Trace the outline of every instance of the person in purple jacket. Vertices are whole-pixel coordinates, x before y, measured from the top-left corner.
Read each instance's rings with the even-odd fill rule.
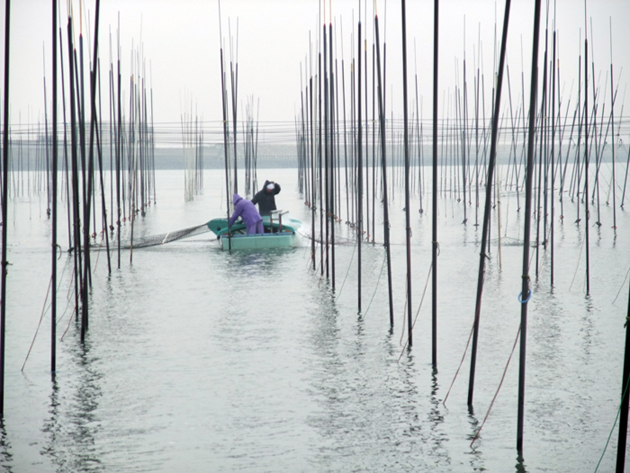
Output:
[[[264,229],[261,216],[252,202],[243,198],[236,193],[233,195],[234,211],[229,221],[229,226],[231,227],[239,216],[241,217],[246,226],[247,234],[251,234],[264,233]]]

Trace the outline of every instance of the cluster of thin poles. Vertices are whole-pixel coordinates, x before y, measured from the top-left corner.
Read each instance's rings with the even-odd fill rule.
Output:
[[[335,241],[335,225],[345,220],[341,217],[345,211],[347,224],[355,231],[358,269],[358,313],[362,311],[361,253],[363,242],[375,242],[377,198],[383,202],[384,221],[383,226],[387,259],[390,312],[390,321],[393,326],[393,305],[389,235],[387,160],[385,133],[385,87],[384,70],[381,66],[381,49],[378,43],[378,18],[375,14],[374,22],[376,41],[372,49],[373,68],[372,83],[379,82],[372,90],[372,123],[379,123],[369,128],[367,48],[362,39],[362,23],[357,26],[357,55],[352,61],[349,77],[350,110],[346,110],[346,61],[341,57],[341,66],[333,53],[334,45],[332,21],[323,26],[316,58],[308,60],[308,64],[316,63],[317,71],[309,70],[301,95],[301,112],[296,125],[298,149],[298,181],[307,206],[311,209],[311,221],[313,232],[311,243],[311,267],[316,272],[318,256],[320,274],[330,280],[332,289],[336,288]],[[345,191],[345,209],[342,203]],[[378,116],[375,108],[378,101]],[[319,240],[319,252],[316,244]]]
[[[448,193],[464,206],[464,224],[468,221],[467,208],[475,207],[475,226],[479,225],[479,208],[484,205],[477,295],[473,322],[468,404],[472,408],[480,312],[487,258],[490,249],[491,212],[500,203],[499,177],[495,177],[497,151],[502,133],[509,151],[505,189],[516,192],[519,213],[525,198],[522,272],[517,450],[521,453],[523,448],[527,307],[530,293],[530,267],[532,241],[535,248],[535,276],[539,275],[540,250],[551,248],[551,284],[554,284],[554,257],[553,258],[555,202],[560,203],[560,218],[564,219],[564,199],[578,200],[576,224],[585,221],[586,292],[590,291],[589,251],[589,206],[597,207],[597,226],[601,225],[600,194],[605,193],[607,206],[612,195],[613,227],[616,233],[617,191],[621,208],[625,199],[628,165],[622,189],[616,180],[615,150],[620,147],[621,118],[616,125],[614,105],[617,94],[613,79],[611,39],[610,96],[588,81],[595,77],[595,63],[588,63],[588,34],[584,41],[584,59],[580,55],[578,101],[572,110],[570,102],[564,108],[560,91],[560,70],[557,55],[558,34],[554,28],[549,39],[549,1],[545,28],[543,70],[538,69],[541,2],[537,0],[535,9],[529,112],[526,111],[524,77],[522,80],[522,106],[514,114],[509,68],[505,65],[510,2],[507,0],[496,84],[492,87],[493,110],[488,122],[481,104],[485,103],[483,77],[478,68],[474,79],[474,117],[470,117],[465,57],[462,85],[456,88],[453,98],[454,118],[442,119],[442,136],[438,137],[438,0],[435,1],[432,195],[433,200],[432,268],[433,279],[432,343],[433,366],[437,370],[436,329],[437,320],[437,201]],[[416,117],[410,120],[407,108],[408,101],[405,1],[402,0],[403,102],[402,133],[394,129],[393,113],[389,131],[385,120],[385,45],[379,43],[379,24],[375,13],[372,45],[372,113],[368,107],[368,43],[362,36],[362,24],[359,20],[356,31],[357,56],[353,55],[349,69],[349,110],[346,110],[346,67],[342,56],[340,63],[334,52],[333,21],[323,25],[315,57],[311,51],[305,63],[309,65],[302,78],[301,109],[296,119],[296,138],[298,144],[298,185],[312,214],[311,267],[328,280],[335,291],[335,226],[344,219],[356,234],[358,312],[362,311],[361,280],[361,243],[375,240],[375,207],[380,203],[383,211],[383,237],[388,271],[390,324],[393,325],[388,186],[404,186],[407,242],[406,310],[408,330],[407,346],[412,346],[410,193],[416,191],[419,195],[419,212],[424,213],[422,197],[425,189],[423,120],[418,105],[416,76]],[[606,190],[600,178],[604,153],[609,146],[612,153],[612,180]],[[500,105],[505,68],[509,95],[509,117],[502,116]],[[594,154],[594,188],[589,188],[589,175]],[[539,101],[538,75],[542,72],[541,100]],[[508,120],[511,126],[501,130],[500,124]],[[573,122],[568,126],[569,113],[573,112]],[[485,185],[485,205],[480,194]],[[443,145],[438,157],[438,141]],[[629,375],[624,374],[624,387]]]
[[[92,51],[85,51],[82,21],[77,39],[75,20],[70,7],[68,13],[64,45],[64,30],[59,24],[58,0],[52,0],[52,108],[50,121],[45,107],[45,128],[38,141],[45,143],[41,151],[37,151],[35,164],[31,166],[30,153],[22,160],[22,143],[11,143],[9,139],[9,103],[10,1],[6,1],[4,119],[2,181],[2,221],[7,222],[8,197],[20,197],[26,184],[27,192],[46,192],[48,205],[47,213],[52,220],[51,327],[51,373],[56,372],[57,266],[60,246],[58,240],[60,212],[67,213],[69,250],[72,261],[72,294],[75,319],[80,327],[81,342],[85,341],[89,323],[88,309],[93,265],[89,250],[97,244],[106,246],[108,275],[111,273],[111,239],[117,239],[119,269],[121,261],[121,235],[124,223],[130,222],[133,242],[133,222],[137,215],[144,215],[149,206],[156,201],[153,128],[152,121],[152,96],[147,89],[145,65],[138,50],[131,53],[131,63],[134,73],[130,76],[127,120],[123,114],[122,74],[119,45],[116,70],[112,61],[109,68],[109,104],[103,105],[98,41],[100,1],[96,0]],[[0,334],[0,415],[4,409],[4,330],[6,315],[6,271],[3,271]],[[7,225],[2,225],[3,264],[6,264]],[[108,187],[105,182],[108,165],[110,173]],[[109,146],[109,163],[103,161]],[[102,116],[109,116],[109,123],[104,125]],[[18,161],[9,158],[17,150]],[[58,203],[66,201],[65,211]],[[28,183],[23,183],[24,173]]]
[[[184,186],[185,200],[190,201],[194,199],[194,196],[201,194],[203,187],[203,170],[204,166],[203,153],[204,133],[198,116],[193,116],[192,110],[190,113],[182,113],[181,119],[182,137],[182,141],[184,156]]]
[[[227,218],[229,219],[232,206],[231,198],[233,193],[239,193],[238,166],[238,75],[238,21],[236,41],[232,36],[230,22],[229,27],[230,59],[229,64],[230,79],[228,82],[226,62],[223,46],[224,40],[222,35],[220,1],[218,0],[220,32],[220,61],[223,131],[224,162]],[[257,171],[258,133],[258,120],[253,116],[257,113],[254,104],[254,98],[250,96],[247,100],[245,108],[245,118],[242,122],[242,145],[244,168],[244,187],[245,197],[256,192],[258,185]],[[230,130],[230,108],[232,128]],[[229,248],[231,251],[231,240],[229,240]]]
[[[233,134],[231,138],[230,134],[229,121],[229,98],[230,98],[226,73],[223,45],[224,40],[222,34],[220,4],[220,0],[218,2],[219,11],[220,39],[220,64],[223,130],[225,181],[226,193],[226,206],[227,218],[229,219],[231,212],[231,191],[238,194],[238,180],[237,175],[238,165],[236,140],[237,142],[237,110],[238,96],[237,92],[238,76],[238,61],[230,60],[230,73],[231,95],[233,123]],[[233,52],[231,34],[230,36],[230,51]],[[231,251],[231,240],[229,247]],[[233,148],[233,155],[231,151]]]
[[[254,106],[254,98],[249,96],[245,110],[245,119],[243,125],[243,154],[245,173],[244,177],[245,181],[245,192],[247,196],[255,194],[258,189],[257,164],[258,158],[258,131],[259,133],[258,119],[253,115],[260,108]]]

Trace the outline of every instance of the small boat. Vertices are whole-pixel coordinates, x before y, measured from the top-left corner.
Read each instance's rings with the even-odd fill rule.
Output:
[[[222,218],[213,219],[207,223],[208,228],[214,233],[221,242],[222,249],[246,250],[253,249],[284,248],[289,248],[295,246],[297,238],[296,231],[301,225],[300,221],[295,219],[283,217],[287,212],[279,211],[274,211],[272,215],[263,217],[263,225],[266,233],[250,235],[246,234],[246,227],[244,223],[238,221],[228,229],[228,218]]]

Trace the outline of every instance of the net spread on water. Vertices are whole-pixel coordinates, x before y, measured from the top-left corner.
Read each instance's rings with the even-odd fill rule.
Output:
[[[200,225],[162,234],[135,238],[132,240],[121,241],[121,249],[142,248],[161,245],[179,240],[206,233],[210,231],[206,223]],[[110,244],[110,248],[117,247],[117,243],[112,241]],[[98,249],[104,249],[104,245],[98,247]]]

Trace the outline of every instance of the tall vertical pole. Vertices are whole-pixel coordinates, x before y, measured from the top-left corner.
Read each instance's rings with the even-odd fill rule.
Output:
[[[625,346],[624,362],[622,384],[621,388],[622,392],[619,423],[619,430],[616,473],[623,473],[625,465],[625,457],[627,438],[629,403],[629,397],[628,388],[630,377],[630,323],[627,322],[630,320],[630,293],[629,298],[627,317],[625,327],[626,331]]]
[[[555,176],[556,169],[555,168],[555,127],[556,121],[555,117],[556,95],[556,76],[555,72],[556,64],[556,43],[555,10],[554,13],[554,25],[552,49],[552,76],[551,127],[551,182],[550,191],[551,193],[550,226],[550,280],[552,288],[554,284],[555,256],[554,251],[554,231],[555,205],[554,198]]]
[[[322,75],[322,59],[321,46],[318,45],[319,50],[318,57],[318,91],[317,95],[318,103],[317,119],[318,127],[318,151],[317,155],[319,174],[319,201],[320,241],[320,273],[323,278],[324,272],[324,221],[325,215],[324,208],[325,202],[324,204],[323,171],[323,154],[322,145],[323,141],[322,137],[323,129],[322,117],[323,113],[322,100],[323,94]]]
[[[227,124],[227,114],[226,91],[224,65],[223,48],[221,43],[220,52],[220,58],[221,66],[220,70],[221,74],[221,88],[222,102],[223,124],[224,150],[225,175],[226,191],[226,210],[228,222],[229,224],[230,214],[230,193],[228,153],[228,146],[229,138]],[[221,19],[220,2],[218,3],[219,11],[219,26],[221,23]],[[228,240],[228,248],[231,252],[231,237]],[[223,40],[220,26],[220,44]],[[231,229],[228,225],[228,235],[231,231]]]
[[[432,123],[433,129],[433,160],[432,164],[433,168],[432,209],[432,364],[434,372],[437,371],[437,267],[438,245],[438,230],[437,226],[438,204],[438,99],[438,63],[439,19],[439,0],[434,0],[434,53],[433,76],[433,119]]]
[[[227,125],[227,111],[226,96],[224,67],[223,48],[220,49],[221,73],[222,94],[223,124],[224,146],[225,174],[226,190],[226,207],[228,223],[230,218],[230,185],[229,181],[228,142],[229,141]],[[231,252],[231,238],[228,238],[228,247]],[[232,231],[228,228],[228,234]]]
[[[501,99],[503,72],[509,20],[509,16],[511,0],[506,0],[499,65],[496,88],[496,93],[492,118],[491,145],[486,182],[486,194],[482,228],[482,238],[480,247],[481,251],[478,273],[478,279],[475,312],[473,338],[469,384],[468,401],[468,406],[472,407],[473,401],[474,385],[476,361],[476,357],[482,296],[486,261],[487,257],[486,252],[487,247],[486,243],[489,237],[491,208],[492,201],[493,179],[496,160],[496,152],[498,136],[498,127]]]
[[[586,28],[586,0],[585,1],[585,48],[584,75],[585,95],[584,115],[585,137],[585,149],[584,162],[585,182],[584,201],[585,217],[586,221],[585,226],[585,244],[586,266],[586,291],[587,295],[590,294],[590,267],[589,234],[589,221],[590,213],[588,200],[589,190],[589,166],[588,125],[589,116],[588,103],[588,36]]]
[[[124,203],[121,204],[122,191],[121,184],[123,142],[122,141],[122,98],[121,87],[122,81],[120,57],[120,26],[118,26],[117,35],[117,112],[118,116],[117,125],[116,148],[116,187],[117,209],[117,266],[119,270],[121,266],[121,229],[122,206]],[[120,13],[117,21],[120,23]]]
[[[237,146],[237,104],[238,82],[238,58],[236,57],[236,64],[233,69],[232,59],[230,62],[231,81],[232,91],[232,105],[233,121],[234,155],[234,192],[238,194],[238,169]],[[237,44],[236,48],[238,51],[238,20],[237,23]],[[236,51],[236,56],[239,55]],[[231,43],[231,37],[230,39],[230,45]]]
[[[71,149],[71,160],[72,218],[73,224],[72,228],[74,249],[73,250],[74,263],[75,309],[75,317],[78,322],[79,308],[79,295],[82,282],[81,262],[80,253],[81,244],[80,237],[80,231],[81,225],[79,211],[80,204],[79,191],[78,170],[77,141],[77,98],[75,90],[78,83],[76,76],[76,57],[73,42],[73,24],[71,15],[68,19],[68,45],[69,55],[70,109]]]
[[[331,212],[330,205],[330,172],[329,151],[331,147],[329,139],[329,130],[328,126],[329,122],[329,88],[328,65],[328,52],[327,41],[326,26],[324,23],[323,30],[323,58],[324,106],[324,174],[321,178],[325,181],[324,192],[324,200],[325,232],[326,236],[324,241],[326,246],[325,253],[325,266],[326,278],[329,279],[330,266],[329,261],[329,241],[330,219]]]
[[[310,132],[309,160],[311,176],[311,194],[310,198],[311,218],[311,256],[312,270],[316,271],[316,256],[315,233],[315,220],[316,184],[315,151],[314,133],[315,119],[313,93],[314,81],[313,82],[312,62],[313,62],[311,49],[312,45],[311,35],[309,31],[309,55],[308,59],[309,65],[309,79],[308,96],[309,110]]]
[[[526,200],[524,220],[523,264],[522,271],[521,312],[520,343],[519,381],[518,392],[517,448],[518,454],[522,456],[523,445],[524,404],[527,327],[527,317],[528,301],[530,296],[529,259],[532,206],[532,193],[534,154],[535,128],[537,96],[538,70],[539,28],[541,9],[541,0],[536,0],[534,22],[530,98],[528,148],[526,174]]]
[[[376,57],[377,63],[376,69],[378,80],[378,96],[379,118],[379,128],[381,144],[382,180],[383,191],[384,243],[386,253],[388,277],[388,289],[390,316],[390,327],[394,326],[394,316],[392,286],[391,265],[390,236],[390,229],[389,214],[387,174],[386,145],[386,138],[384,102],[384,90],[381,81],[380,52],[378,18],[375,14]]]
[[[9,45],[10,37],[10,0],[6,0],[5,21],[5,53],[4,76],[4,109],[3,118],[4,122],[3,137],[2,185],[2,258],[1,262],[2,268],[0,296],[0,415],[4,416],[4,383],[5,361],[5,339],[6,317],[6,300],[7,258],[7,228],[8,192],[8,166],[9,142],[8,138],[9,116],[9,55],[10,49]]]
[[[317,187],[316,182],[315,152],[314,133],[315,117],[314,108],[313,91],[314,83],[312,74],[311,72],[309,82],[310,124],[310,159],[311,183],[311,197],[310,201],[311,207],[311,256],[312,270],[316,272],[316,251],[315,238],[316,192]],[[311,62],[310,57],[308,62]]]
[[[56,294],[57,278],[57,210],[58,160],[57,111],[57,5],[57,0],[52,0],[52,14],[53,18],[52,31],[52,43],[53,47],[52,56],[52,85],[53,89],[52,94],[52,268],[51,285],[52,289],[51,296],[51,371],[53,374],[56,370],[56,340],[57,298]]]
[[[615,137],[614,110],[615,97],[614,88],[613,68],[612,47],[612,23],[611,18],[609,18],[610,28],[610,50],[611,62],[610,66],[611,88],[611,112],[612,134],[612,167],[613,211],[613,226],[615,236],[616,234],[616,185],[615,162],[616,164],[615,153],[616,144]]]
[[[406,246],[407,268],[407,312],[408,334],[408,344],[410,348],[413,342],[412,333],[413,329],[412,324],[412,299],[411,276],[411,247],[410,208],[409,171],[408,128],[407,84],[407,66],[406,35],[406,4],[405,0],[401,0],[402,22],[402,43],[403,65],[403,89],[404,133],[404,144],[405,180],[405,201],[406,223]]]
[[[94,45],[92,67],[90,82],[91,103],[90,101],[91,116],[90,137],[87,176],[87,191],[85,192],[84,213],[84,248],[85,256],[83,294],[81,336],[81,340],[84,341],[86,332],[89,324],[88,311],[88,300],[89,294],[88,285],[90,266],[89,260],[90,240],[89,224],[90,220],[90,210],[92,195],[92,191],[94,176],[94,136],[96,132],[97,117],[96,108],[96,90],[98,46],[100,0],[96,0],[95,24]],[[85,118],[85,104],[83,115]]]
[[[330,203],[330,208],[329,219],[331,222],[330,232],[331,250],[331,267],[332,289],[335,290],[335,231],[334,227],[336,214],[335,207],[335,161],[335,156],[334,149],[335,141],[334,114],[335,110],[334,103],[334,94],[335,90],[334,86],[333,59],[333,39],[332,20],[329,24],[329,86],[330,106],[329,108],[330,126],[330,193],[329,197]]]
[[[361,120],[362,120],[361,105],[361,23],[359,14],[358,33],[358,52],[357,65],[358,63],[357,78],[357,136],[358,140],[357,147],[357,189],[358,193],[357,200],[357,229],[358,273],[358,313],[361,313],[361,252],[362,230],[362,194],[363,190],[362,183],[362,131]]]

